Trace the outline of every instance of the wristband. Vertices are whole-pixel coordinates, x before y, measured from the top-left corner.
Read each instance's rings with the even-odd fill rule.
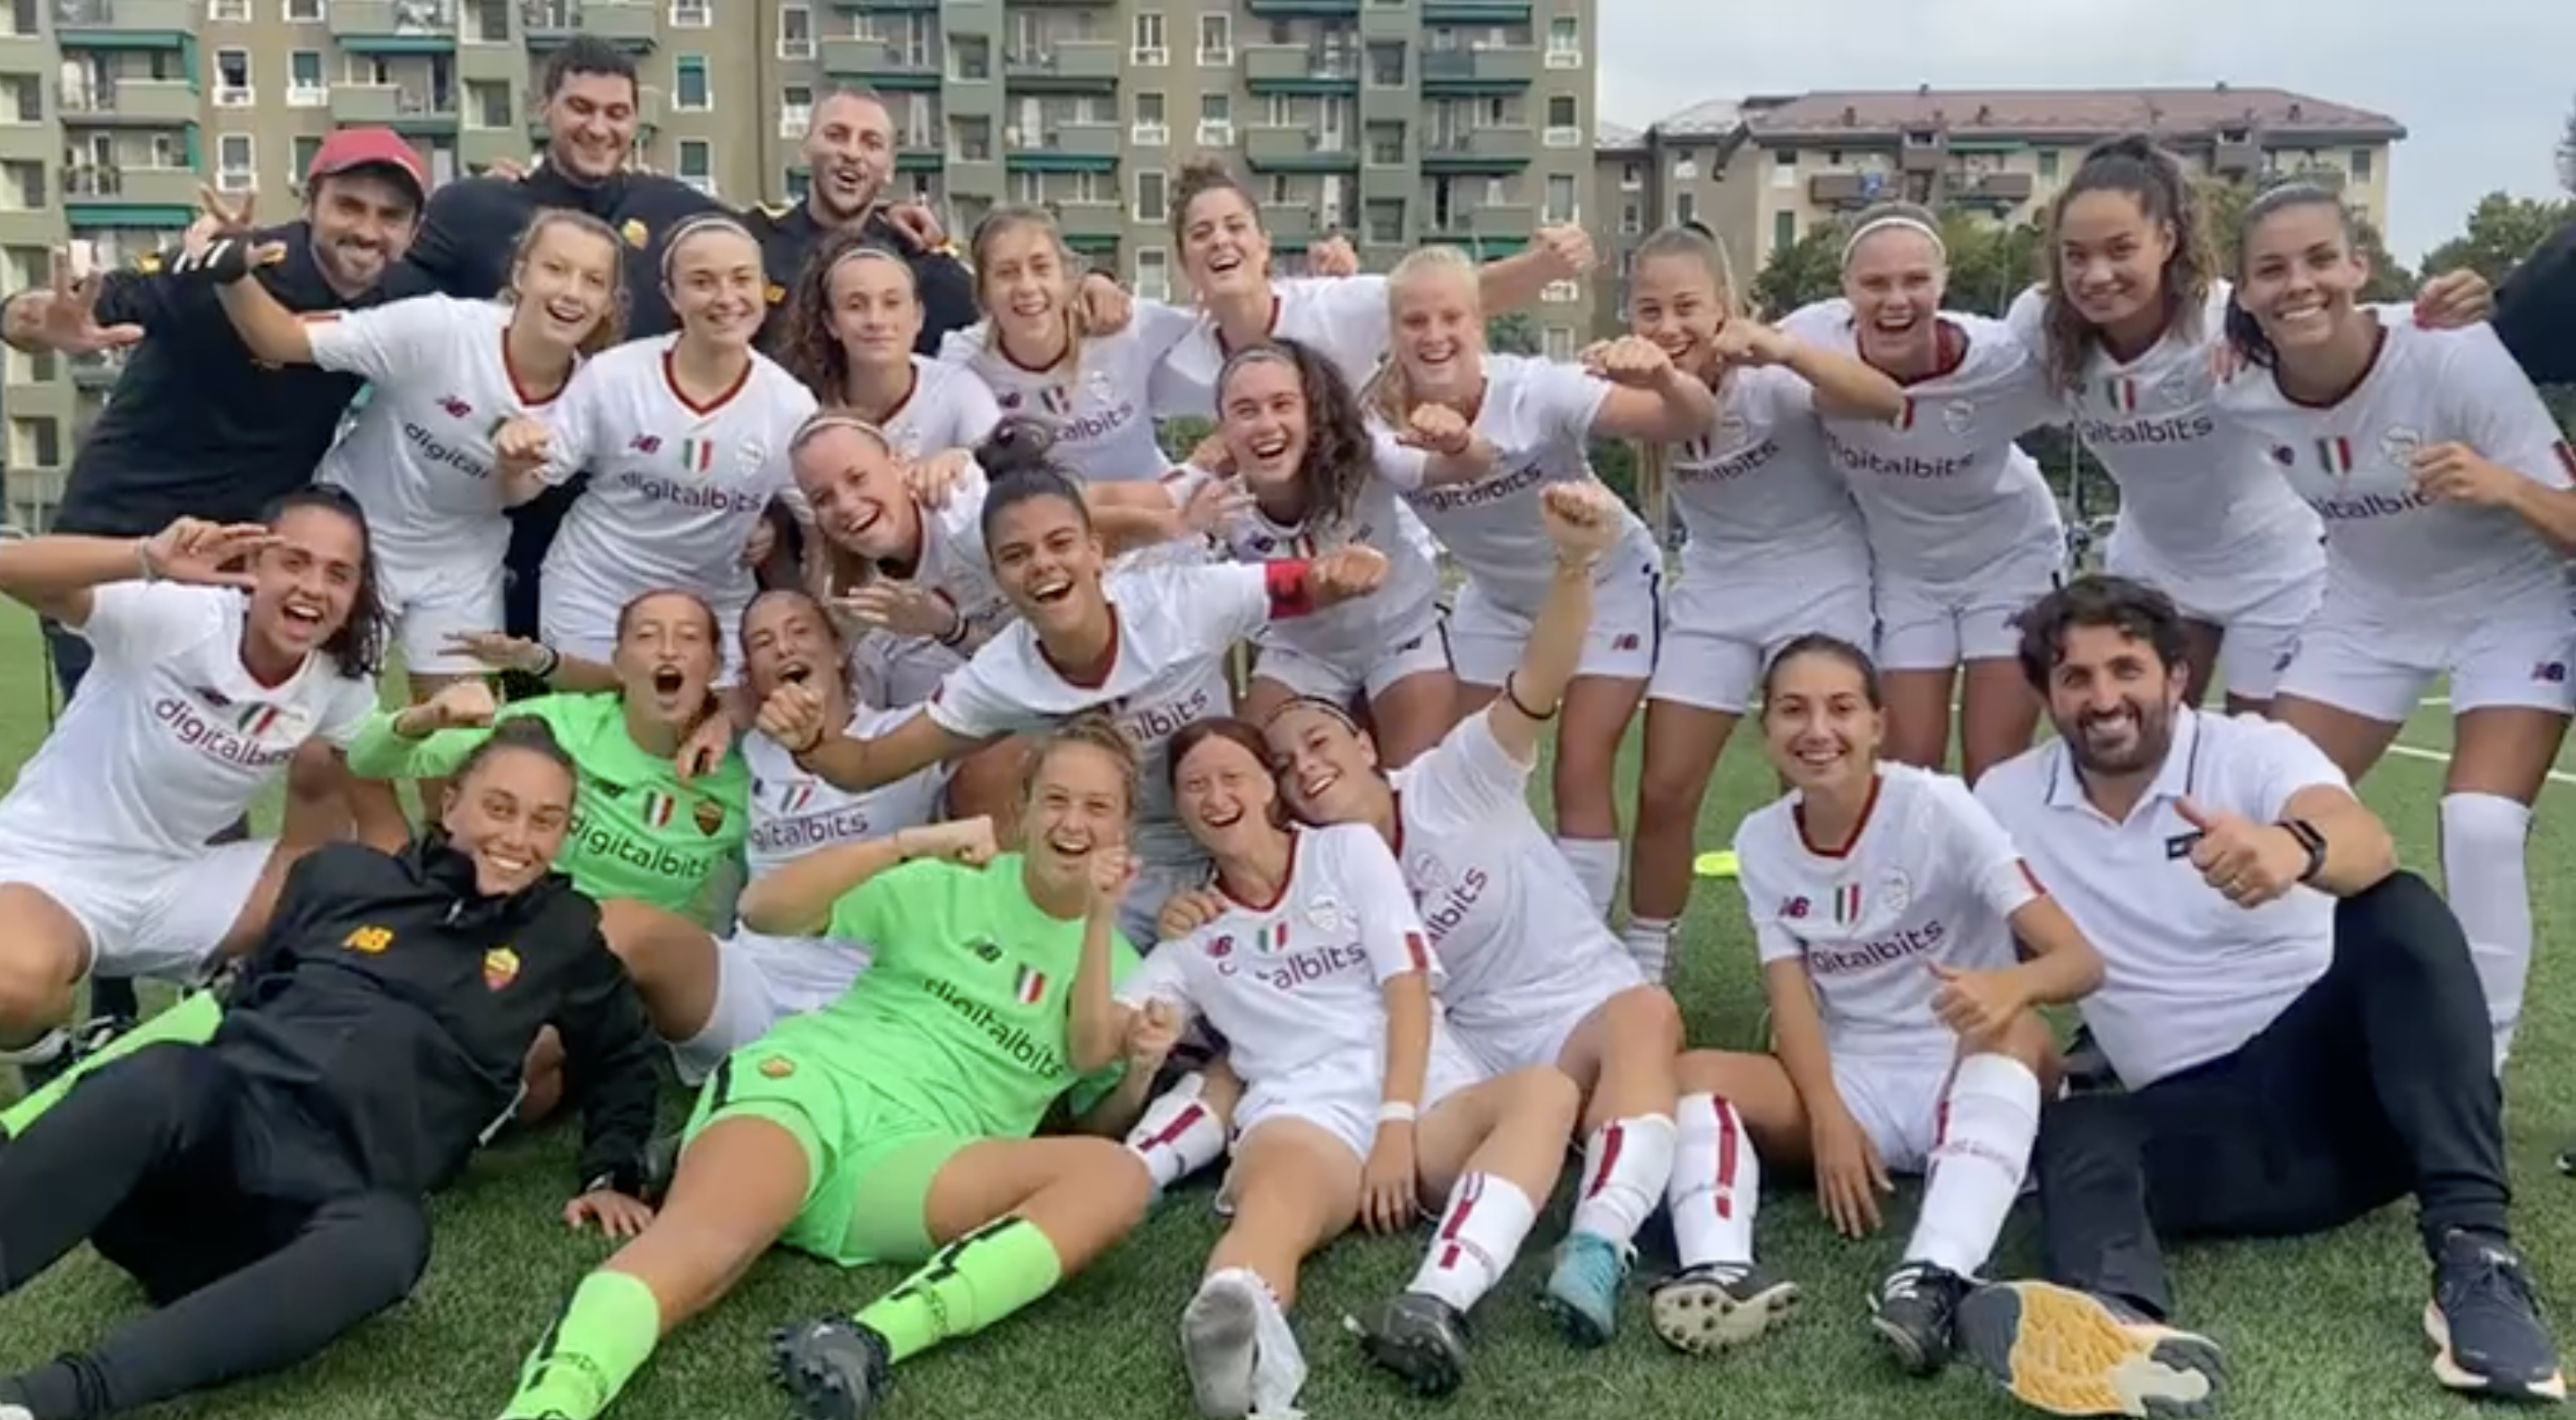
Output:
[[[161,579],[161,575],[150,554],[150,540],[146,538],[137,538],[134,545],[140,578],[146,585],[158,583]]]
[[[550,679],[560,667],[561,659],[560,653],[554,647],[540,643],[539,648],[539,663],[528,673],[537,679],[542,680]]]
[[[2300,845],[2307,855],[2306,864],[2298,879],[2301,884],[2312,884],[2326,864],[2327,847],[2324,835],[2306,820],[2282,820],[2276,825],[2285,831]]]
[[[1402,1101],[1385,1101],[1379,1107],[1376,1118],[1380,1124],[1400,1123],[1407,1124],[1417,1122],[1418,1110],[1414,1103]]]
[[[961,611],[945,593],[933,593],[950,608],[952,618],[952,627],[935,639],[939,645],[953,649],[961,647],[969,632],[969,626]]]
[[[1503,695],[1518,712],[1535,722],[1545,723],[1554,719],[1562,705],[1552,706],[1543,713],[1527,704],[1517,693],[1516,672],[1507,672],[1502,689]]]

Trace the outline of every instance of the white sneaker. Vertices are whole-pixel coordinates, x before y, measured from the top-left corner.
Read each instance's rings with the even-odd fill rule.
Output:
[[[1185,1310],[1181,1326],[1184,1359],[1199,1414],[1207,1420],[1247,1420],[1253,1409],[1253,1392],[1261,1328],[1261,1301],[1267,1297],[1267,1287],[1247,1269],[1230,1269],[1207,1277]]]

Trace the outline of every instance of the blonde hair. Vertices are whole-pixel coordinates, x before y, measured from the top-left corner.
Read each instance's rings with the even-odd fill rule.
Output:
[[[518,296],[514,276],[523,268],[546,233],[558,227],[571,227],[607,245],[610,251],[609,308],[575,347],[576,356],[587,359],[623,341],[629,298],[625,277],[625,245],[604,221],[588,213],[570,209],[541,209],[520,235],[505,269],[511,274],[499,296],[516,311]]]
[[[804,591],[837,618],[837,600],[876,579],[879,571],[873,561],[842,547],[829,536],[815,530],[805,538]],[[879,426],[849,407],[834,405],[821,408],[801,422],[787,446],[791,467],[810,445],[831,431],[846,430],[857,434],[898,462],[902,462],[902,454]],[[836,619],[836,630],[847,636],[858,634],[855,628],[843,628]]]
[[[1400,308],[1407,293],[1428,277],[1447,275],[1464,281],[1473,298],[1478,289],[1476,262],[1461,249],[1451,245],[1427,245],[1410,252],[1393,267],[1386,278],[1391,327],[1400,319]],[[1391,348],[1361,392],[1362,407],[1395,428],[1402,428],[1416,402],[1400,359]]]
[[[1092,334],[1083,317],[1081,303],[1077,297],[1087,269],[1065,240],[1054,216],[1046,209],[1021,203],[995,207],[977,224],[969,240],[969,260],[977,305],[989,322],[992,313],[985,299],[985,275],[991,243],[1006,234],[1029,226],[1044,232],[1066,276],[1062,315],[1067,339],[1067,376],[1078,376],[1082,342]],[[1000,337],[997,329],[990,335],[997,349]]]
[[[1637,267],[1654,258],[1677,257],[1697,262],[1711,279],[1726,322],[1750,319],[1749,308],[1723,243],[1707,228],[1697,223],[1684,223],[1660,229],[1643,240],[1636,249],[1632,261]],[[1671,456],[1669,444],[1641,442],[1632,445],[1636,457],[1638,498],[1660,541],[1669,524],[1668,478]]]
[[[1139,793],[1144,758],[1135,743],[1107,713],[1088,710],[1061,721],[1038,737],[1023,774],[1022,796],[1025,802],[1033,792],[1046,763],[1059,751],[1069,747],[1088,747],[1109,756],[1118,767],[1129,818],[1133,817]]]

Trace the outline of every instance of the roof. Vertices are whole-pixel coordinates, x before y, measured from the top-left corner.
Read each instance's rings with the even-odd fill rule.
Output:
[[[2313,135],[2346,141],[2396,141],[2406,136],[2403,126],[2387,115],[2275,88],[2238,88],[2222,83],[2206,88],[2005,90],[1819,91],[1794,96],[1748,100],[1740,107],[1754,142],[1835,137],[1894,136],[1909,128],[1940,127],[1955,136],[1983,133],[1999,136],[2062,135],[2096,138],[2137,131],[2198,136],[2237,126],[2261,129],[2274,140],[2286,134]]]
[[[1660,119],[1653,126],[1660,136],[1667,138],[1708,137],[1724,137],[1737,131],[1744,123],[1743,107],[1734,101],[1721,99],[1701,102]]]
[[[1611,151],[1642,149],[1647,139],[1643,132],[1605,119],[1597,127],[1593,146],[1598,151]]]

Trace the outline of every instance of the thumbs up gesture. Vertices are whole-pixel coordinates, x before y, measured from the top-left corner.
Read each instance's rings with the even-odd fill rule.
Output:
[[[2240,907],[2253,908],[2278,899],[2298,885],[2309,859],[2305,846],[2283,825],[2256,825],[2241,816],[2208,808],[2187,797],[2176,804],[2179,816],[2201,834],[2189,856],[2208,884]]]

